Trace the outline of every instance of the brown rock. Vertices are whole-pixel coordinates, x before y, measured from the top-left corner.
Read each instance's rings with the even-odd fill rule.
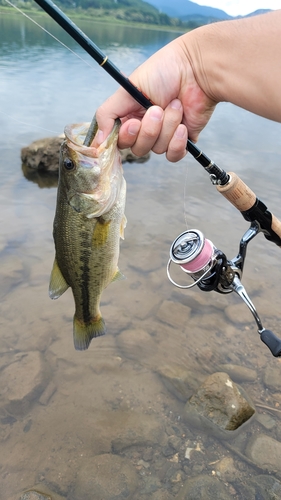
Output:
[[[246,398],[242,395],[240,390],[236,384],[231,380],[228,374],[222,372],[218,372],[209,376],[190,399],[185,406],[185,417],[187,420],[190,415],[195,416],[196,414],[224,431],[233,431],[238,428],[254,414],[255,410]]]
[[[24,166],[43,172],[48,172],[53,173],[58,172],[59,164],[60,147],[62,142],[64,139],[64,134],[59,136],[40,139],[33,142],[27,147],[22,148],[21,153],[21,159]],[[142,157],[138,157],[132,153],[131,149],[120,150],[122,162],[133,162],[142,163],[147,161],[150,156],[150,152]]]
[[[28,146],[21,149],[21,159],[23,164],[31,168],[36,169],[40,171],[50,172],[54,172],[58,171],[59,163],[59,159],[60,147],[62,142],[64,138],[64,135],[60,135],[62,136],[41,139],[33,142]]]

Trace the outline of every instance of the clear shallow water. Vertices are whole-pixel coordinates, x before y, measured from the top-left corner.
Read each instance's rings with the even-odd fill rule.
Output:
[[[108,329],[107,335],[92,342],[89,352],[74,352],[72,337],[73,300],[69,292],[54,303],[48,297],[48,283],[54,255],[52,227],[56,198],[56,188],[42,188],[23,177],[19,150],[36,139],[61,133],[67,123],[90,121],[97,106],[116,89],[116,84],[58,28],[49,20],[39,21],[91,64],[90,68],[21,16],[0,15],[0,130],[1,167],[0,304],[0,430],[1,448],[0,467],[2,499],[17,500],[23,491],[36,485],[40,491],[48,487],[54,498],[87,499],[87,491],[95,491],[88,467],[95,468],[97,457],[104,455],[124,460],[131,471],[127,475],[133,499],[169,500],[177,497],[186,479],[204,474],[212,477],[213,463],[232,453],[236,472],[227,480],[234,499],[244,498],[240,485],[262,473],[202,429],[189,428],[182,422],[183,404],[164,383],[158,372],[179,365],[197,373],[199,378],[216,371],[221,364],[228,362],[257,371],[256,381],[241,383],[254,400],[276,407],[281,389],[277,386],[268,390],[264,382],[264,372],[268,366],[276,370],[280,365],[259,340],[254,321],[238,297],[204,293],[197,290],[182,292],[174,288],[166,279],[166,266],[171,242],[186,226],[198,228],[231,258],[237,253],[239,241],[248,225],[231,205],[218,194],[201,168],[189,157],[176,165],[169,164],[164,158],[153,155],[147,163],[124,165],[128,188],[126,240],[121,245],[120,268],[128,279],[111,285],[104,294],[102,308]],[[221,104],[200,139],[200,147],[227,171],[236,171],[280,219],[280,126],[226,104]],[[259,235],[249,246],[243,281],[265,324],[280,336],[280,250]],[[123,72],[129,74],[139,63],[175,36],[169,33],[129,28],[111,27],[85,22],[79,24]],[[237,449],[244,453],[244,444],[260,431],[280,442],[281,433],[278,413],[273,413],[273,428],[264,428],[257,419],[244,431]],[[122,489],[108,463],[104,469],[105,480],[112,486],[110,499]],[[198,444],[202,451],[193,453],[190,460],[185,458],[185,450]],[[171,309],[171,318],[163,317],[163,309]]]

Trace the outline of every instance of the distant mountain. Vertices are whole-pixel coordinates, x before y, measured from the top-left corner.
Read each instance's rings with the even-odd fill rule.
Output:
[[[251,17],[256,15],[263,14],[270,12],[271,12],[271,9],[259,9],[251,13],[246,16],[243,17]]]
[[[155,7],[160,11],[167,14],[171,17],[176,17],[182,20],[190,19],[190,16],[201,16],[214,19],[221,19],[219,20],[231,19],[232,17],[222,10],[206,6],[202,6],[193,2],[189,0],[177,0],[173,2],[170,0],[145,0],[149,3]]]

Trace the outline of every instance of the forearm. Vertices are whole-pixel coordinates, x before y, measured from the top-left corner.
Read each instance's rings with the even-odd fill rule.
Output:
[[[273,120],[281,122],[281,10],[245,19],[217,23],[203,27],[188,33],[180,38],[187,57],[192,66],[196,80],[203,91],[212,99],[217,102],[225,101],[233,103],[252,112]]]

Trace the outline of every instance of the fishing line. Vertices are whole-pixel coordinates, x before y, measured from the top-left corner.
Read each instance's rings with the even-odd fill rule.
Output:
[[[25,17],[32,22],[38,27],[42,29],[43,31],[49,35],[56,41],[62,45],[62,46],[68,50],[74,55],[91,68],[93,69],[95,67],[85,60],[78,54],[69,47],[66,45],[54,35],[29,16],[20,9],[9,0],[5,0],[6,4],[7,3],[18,11]]]
[[[66,45],[54,35],[50,32],[29,16],[9,0],[5,0],[6,4],[7,3],[19,12],[30,21],[33,23],[60,44],[78,58],[84,63],[92,69],[94,69],[94,65],[91,64],[85,60],[78,54],[69,47]],[[6,116],[10,119],[16,122],[26,126],[30,128],[30,127],[34,127],[56,135],[56,136],[61,134],[61,130],[60,132],[58,132],[41,127],[37,125],[27,123],[16,118],[12,117],[8,114],[0,110],[0,113]]]
[[[61,132],[59,133],[55,131],[47,129],[43,127],[29,123],[24,122],[13,117],[1,110],[0,109],[0,113],[6,116],[10,119],[21,124],[26,126],[30,128],[33,126],[36,128],[49,132],[56,135],[60,135]]]
[[[189,226],[187,218],[188,211],[187,208],[187,200],[188,202],[187,193],[188,175],[188,164],[186,167],[186,172],[184,186],[184,190],[183,195],[184,197],[183,202],[184,216],[184,220],[187,230],[189,227]]]

